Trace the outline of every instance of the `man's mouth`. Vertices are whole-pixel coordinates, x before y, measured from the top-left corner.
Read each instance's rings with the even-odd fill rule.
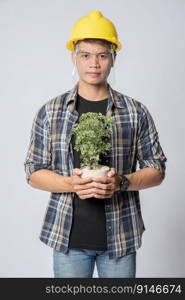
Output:
[[[96,72],[87,72],[87,74],[93,77],[96,77],[100,75],[100,73]]]

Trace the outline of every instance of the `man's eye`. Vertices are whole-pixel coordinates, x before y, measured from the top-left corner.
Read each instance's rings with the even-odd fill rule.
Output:
[[[106,54],[101,54],[100,58],[101,56],[101,59],[105,59],[109,56]]]
[[[89,54],[82,54],[83,59],[84,58],[88,58],[89,56]]]

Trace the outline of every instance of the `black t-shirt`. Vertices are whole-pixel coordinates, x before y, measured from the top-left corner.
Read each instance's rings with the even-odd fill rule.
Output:
[[[92,198],[86,199],[80,199],[76,193],[73,202],[73,220],[72,227],[70,235],[69,248],[79,248],[95,250],[100,250],[104,251],[107,250],[106,224],[105,209],[105,200],[103,199]],[[93,101],[87,100],[82,97],[78,95],[77,100],[76,109],[78,112],[80,118],[81,113],[92,112],[100,112],[105,115],[106,113],[108,99],[97,101]],[[74,159],[74,168],[80,168],[80,152],[75,150],[74,149],[75,137],[73,134],[72,139],[72,143]],[[100,156],[100,164],[107,165],[109,166],[109,161],[104,156]]]

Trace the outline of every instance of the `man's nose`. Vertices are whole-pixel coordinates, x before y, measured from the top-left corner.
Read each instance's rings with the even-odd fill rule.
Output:
[[[94,54],[95,55],[91,55],[91,65],[92,67],[96,67],[99,66],[99,61],[98,56]]]

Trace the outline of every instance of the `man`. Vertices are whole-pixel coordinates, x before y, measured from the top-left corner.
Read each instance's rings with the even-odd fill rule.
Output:
[[[53,248],[54,277],[92,277],[95,264],[96,264],[99,277],[135,277],[136,271],[136,251],[141,245],[142,232],[145,230],[140,209],[139,190],[159,185],[164,179],[166,158],[160,145],[154,122],[147,108],[141,103],[112,89],[106,80],[114,64],[117,52],[121,47],[114,25],[98,11],[91,11],[88,15],[80,19],[73,27],[70,39],[67,43],[67,47],[72,53],[72,59],[79,76],[79,80],[73,89],[49,101],[40,108],[35,117],[32,128],[31,139],[25,163],[25,168],[28,183],[33,187],[51,192],[50,200],[46,212],[40,237],[41,241]],[[90,111],[110,115],[116,122],[111,136],[112,147],[108,154],[101,157],[101,164],[109,165],[110,169],[107,177],[95,178],[81,178],[80,161],[80,153],[74,150],[75,137],[71,135],[71,130],[82,114]],[[138,162],[140,170],[135,171]]]

